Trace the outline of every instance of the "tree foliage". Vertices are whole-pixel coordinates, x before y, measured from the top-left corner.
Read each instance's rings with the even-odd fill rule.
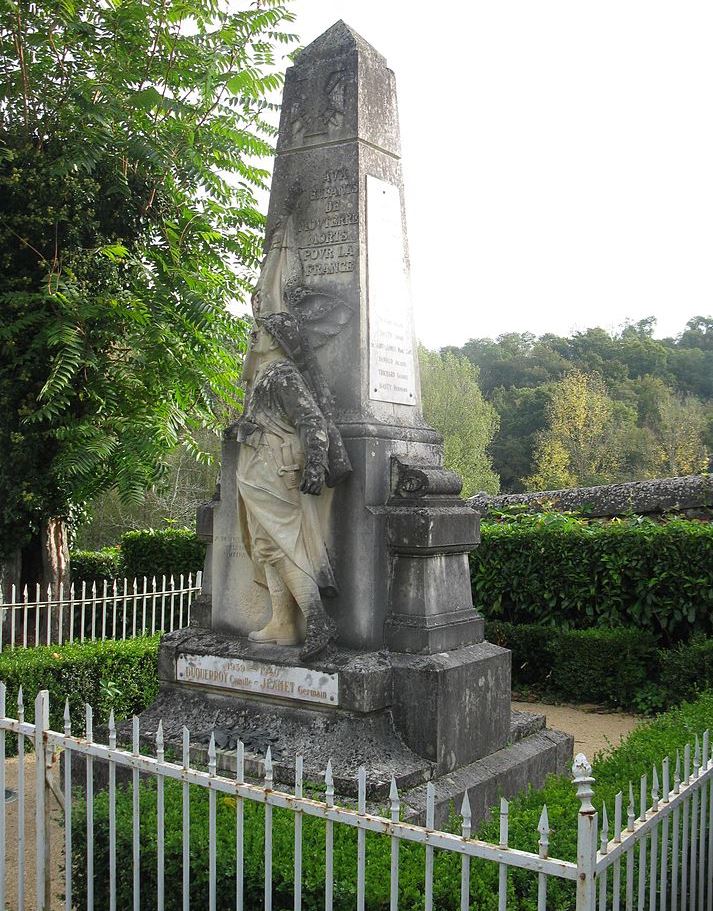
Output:
[[[564,337],[548,334],[538,337],[526,332],[505,334],[494,339],[472,339],[460,349],[445,349],[468,358],[480,371],[480,385],[486,399],[496,407],[501,423],[491,448],[494,470],[500,475],[503,490],[522,491],[525,479],[536,475],[536,459],[544,456],[537,447],[548,425],[549,410],[559,383],[573,371],[589,376],[598,375],[612,404],[618,449],[618,467],[600,475],[616,481],[702,471],[710,467],[710,453],[713,448],[713,317],[695,316],[677,338],[654,339],[655,321],[651,318],[625,325],[620,331],[612,333],[596,327]],[[568,475],[561,451],[551,450],[547,475],[564,483]]]
[[[17,549],[50,517],[70,518],[74,509],[102,491],[116,486],[124,499],[137,499],[160,476],[166,455],[180,441],[191,447],[194,428],[216,425],[225,406],[238,405],[238,361],[244,342],[244,326],[230,315],[227,305],[243,296],[260,253],[263,222],[254,197],[268,173],[255,162],[271,153],[267,95],[280,84],[278,49],[295,40],[283,27],[293,16],[276,0],[226,5],[212,0],[131,0],[91,3],[87,0],[42,4],[9,1],[0,9],[0,309],[0,549]]]
[[[463,480],[463,496],[470,496],[479,491],[497,493],[499,486],[497,475],[493,472],[491,460],[487,450],[498,427],[498,418],[494,407],[484,400],[478,384],[478,370],[465,358],[449,353],[440,354],[421,348],[419,352],[421,375],[423,411],[427,422],[444,435],[444,460],[446,466],[460,475]]]

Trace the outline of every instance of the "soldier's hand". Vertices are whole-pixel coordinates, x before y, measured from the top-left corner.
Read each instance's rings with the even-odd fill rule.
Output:
[[[312,465],[308,464],[305,468],[302,477],[300,489],[304,494],[319,495],[324,484],[325,478],[325,468],[321,465]]]

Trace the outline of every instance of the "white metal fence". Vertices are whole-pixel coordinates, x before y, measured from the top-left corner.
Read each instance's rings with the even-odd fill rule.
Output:
[[[659,772],[655,768],[650,796],[642,777],[638,815],[631,786],[624,818],[624,794],[616,795],[612,836],[605,807],[601,823],[592,803],[594,778],[585,757],[579,754],[572,769],[579,802],[576,861],[549,857],[550,828],[546,806],[539,817],[537,854],[508,846],[508,801],[501,801],[498,845],[472,838],[470,806],[463,800],[460,833],[434,829],[434,787],[429,784],[425,827],[402,822],[399,793],[392,780],[387,814],[367,812],[365,769],[359,769],[356,806],[336,805],[331,763],[327,765],[322,800],[304,796],[303,759],[296,757],[292,792],[275,789],[270,749],[265,756],[262,783],[245,781],[243,744],[236,745],[234,778],[218,775],[215,742],[211,737],[207,771],[191,767],[188,730],[183,729],[182,758],[167,760],[161,725],[155,735],[155,755],[141,755],[138,718],[133,721],[131,750],[117,749],[115,723],[109,721],[108,746],[93,741],[92,710],[87,705],[85,737],[72,735],[67,702],[63,733],[49,730],[49,694],[42,690],[35,699],[35,725],[25,722],[21,693],[16,720],[5,715],[5,687],[0,683],[0,790],[5,784],[6,733],[18,736],[18,819],[24,819],[26,740],[32,742],[36,754],[35,871],[26,871],[23,824],[16,854],[6,842],[6,807],[0,808],[0,908],[5,908],[5,885],[12,868],[18,884],[34,872],[34,908],[49,909],[52,896],[62,895],[65,909],[78,908],[180,908],[238,908],[303,908],[303,890],[309,888],[309,906],[332,910],[346,906],[367,909],[368,876],[388,870],[389,911],[402,907],[400,852],[413,843],[422,849],[422,906],[428,911],[447,907],[434,902],[434,858],[449,854],[459,864],[459,893],[447,906],[465,911],[472,907],[474,862],[493,870],[492,905],[503,911],[507,908],[553,907],[547,892],[557,880],[570,886],[557,892],[556,908],[580,911],[710,911],[713,900],[713,787],[708,733],[678,760],[671,788],[668,759],[662,765],[663,793],[659,793]],[[291,882],[277,884],[273,875],[273,811],[290,814],[293,834]],[[335,878],[335,835],[356,831],[349,869],[356,882],[353,894]],[[50,867],[50,803],[53,793],[63,809],[60,833],[67,862],[61,876]],[[181,789],[180,836],[175,831],[167,852],[166,799],[170,787]],[[200,849],[191,838],[196,791],[208,797],[208,816]],[[149,779],[156,827],[148,834],[142,823],[141,779]],[[235,853],[227,899],[223,865],[219,891],[217,858],[230,842]],[[222,812],[229,801],[233,832],[228,841],[218,838],[216,815],[219,794]],[[305,849],[303,829],[309,818],[320,820],[319,881],[315,886],[314,864],[318,851],[313,828]],[[517,874],[532,883],[532,899],[520,897],[509,879]],[[377,850],[376,841],[386,840],[384,864],[367,865],[368,852]],[[56,752],[64,751],[63,788],[52,780]],[[96,774],[101,764],[106,771],[99,807]],[[339,860],[344,877],[344,840],[339,840]],[[305,887],[303,861],[310,863],[311,878]],[[16,906],[25,911],[24,892]],[[144,855],[155,856],[148,870]],[[78,774],[76,756],[84,762]],[[246,813],[258,806],[262,814]]]
[[[38,584],[31,592],[26,585],[20,594],[13,585],[9,602],[4,602],[0,592],[0,649],[45,645],[87,640],[126,639],[139,635],[170,631],[189,625],[192,602],[201,589],[202,572],[174,577],[118,579],[88,586],[86,582],[61,587],[54,595],[50,586],[43,594]]]

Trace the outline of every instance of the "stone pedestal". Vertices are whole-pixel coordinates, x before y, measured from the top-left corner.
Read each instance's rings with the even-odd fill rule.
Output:
[[[442,822],[467,789],[478,818],[482,818],[500,793],[511,795],[527,783],[540,785],[551,771],[566,772],[573,745],[569,736],[544,730],[544,718],[511,713],[509,694],[509,652],[486,642],[431,656],[399,654],[386,651],[368,653],[339,649],[326,660],[300,665],[296,648],[256,645],[243,638],[227,637],[204,629],[184,629],[166,635],[162,641],[159,664],[161,691],[158,701],[141,716],[141,737],[151,747],[161,719],[166,747],[180,752],[183,724],[190,729],[193,761],[206,763],[209,736],[215,734],[219,770],[234,772],[237,739],[244,743],[246,775],[262,778],[266,749],[271,748],[275,780],[288,787],[293,781],[295,756],[303,755],[306,780],[322,782],[328,759],[332,761],[337,794],[355,797],[359,765],[366,766],[368,799],[377,807],[387,799],[392,775],[399,788],[410,819],[419,820],[423,814],[426,782],[437,782],[437,814]],[[131,740],[130,723],[119,725],[120,739]]]

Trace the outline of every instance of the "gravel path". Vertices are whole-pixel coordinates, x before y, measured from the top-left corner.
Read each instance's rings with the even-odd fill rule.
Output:
[[[512,701],[513,710],[546,714],[547,726],[573,735],[575,739],[574,749],[575,753],[583,752],[591,762],[595,754],[609,751],[627,737],[642,720],[636,716],[614,711],[606,711],[596,706],[553,705],[537,702],[528,702]]]
[[[35,862],[36,858],[35,823],[36,762],[34,753],[26,755],[24,764],[25,784],[25,849],[24,853],[25,873],[25,909],[36,909]],[[50,800],[51,808],[51,821],[50,844],[52,867],[51,896],[51,911],[61,911],[64,906],[61,896],[63,889],[64,854],[63,849],[64,836],[59,805],[53,795]],[[18,800],[6,804],[6,844],[7,848],[6,863],[6,908],[18,909]],[[18,758],[6,759],[5,768],[6,788],[17,791],[18,769]]]

